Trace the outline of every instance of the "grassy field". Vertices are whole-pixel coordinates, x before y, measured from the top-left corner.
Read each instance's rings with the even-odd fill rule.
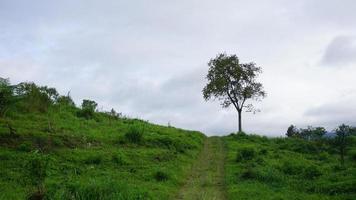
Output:
[[[84,100],[78,108],[69,96],[59,95],[54,88],[41,87],[31,83],[21,83],[17,85],[10,85],[6,79],[0,79],[0,200],[42,199],[55,200],[59,199],[74,200],[105,200],[122,199],[129,200],[152,199],[215,199],[250,199],[271,199],[300,200],[308,199],[349,200],[356,200],[356,143],[355,128],[343,125],[336,129],[335,138],[324,137],[325,131],[322,127],[297,130],[293,125],[288,129],[288,138],[270,138],[240,133],[222,137],[207,137],[202,133],[157,125],[141,120],[124,117],[113,110],[109,112],[98,111],[96,101]],[[341,162],[339,153],[345,151],[345,162]]]
[[[349,200],[356,199],[356,162],[355,141],[349,148],[350,152],[346,158],[345,162],[345,166],[340,166],[339,157],[336,149],[324,142],[310,141],[305,141],[300,139],[286,138],[277,138],[271,139],[266,137],[254,136],[250,136],[243,134],[235,134],[230,136],[223,137],[228,150],[227,160],[225,165],[228,199],[247,199],[251,200],[270,199],[302,200],[307,199],[312,199]]]
[[[201,154],[195,162],[188,177],[186,184],[182,187],[178,194],[176,199],[193,200],[226,200],[226,195],[224,175],[224,163],[226,154],[222,139],[221,137],[210,137],[206,139],[204,147]]]
[[[60,111],[56,108],[45,113],[38,113],[34,112],[24,113],[12,112],[5,120],[0,118],[0,199],[9,200],[23,199],[30,198],[35,199],[42,194],[47,199],[169,199],[177,193],[180,186],[184,183],[192,163],[196,158],[202,147],[205,136],[199,132],[187,131],[171,127],[165,127],[134,119],[118,118],[113,119],[109,115],[102,113],[95,113],[95,118],[89,120],[76,116],[77,108],[72,107],[67,110]],[[15,134],[9,132],[8,123],[15,130]]]

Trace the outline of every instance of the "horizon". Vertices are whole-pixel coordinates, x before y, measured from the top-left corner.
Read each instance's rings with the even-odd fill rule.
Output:
[[[300,128],[310,126],[323,126],[330,132],[340,124],[356,125],[356,85],[354,84],[356,75],[356,25],[353,19],[356,17],[356,2],[348,0],[342,4],[332,1],[310,1],[286,2],[278,0],[266,2],[252,1],[246,2],[232,1],[222,2],[209,0],[203,4],[197,1],[156,1],[152,3],[141,1],[108,1],[104,3],[99,1],[64,1],[53,3],[42,1],[23,2],[19,1],[0,1],[0,43],[0,77],[9,78],[12,84],[27,81],[56,88],[62,94],[69,92],[78,106],[83,98],[97,101],[101,110],[115,110],[131,117],[138,118],[162,125],[170,123],[173,127],[200,131],[207,135],[225,135],[237,131],[237,113],[232,107],[225,109],[221,107],[219,101],[205,101],[202,94],[208,67],[207,63],[219,53],[236,54],[242,63],[255,62],[263,71],[258,79],[263,85],[268,96],[260,102],[253,102],[261,112],[255,114],[243,113],[243,131],[271,137],[284,136],[289,125],[293,124]]]

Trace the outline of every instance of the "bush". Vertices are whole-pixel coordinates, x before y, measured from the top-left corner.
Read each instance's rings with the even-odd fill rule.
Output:
[[[84,162],[86,164],[93,164],[97,165],[101,163],[102,161],[102,156],[98,155],[94,155],[87,157]]]
[[[275,169],[271,167],[263,168],[256,168],[248,167],[247,169],[243,170],[241,174],[240,173],[240,178],[244,180],[255,180],[266,183],[271,184],[276,183],[280,183],[283,178],[283,176]]]
[[[126,185],[116,183],[112,181],[98,181],[90,180],[87,182],[70,182],[66,187],[64,191],[60,196],[59,199],[70,199],[87,200],[92,199],[99,200],[122,199],[135,200],[152,199],[147,192],[141,191],[135,188],[129,187]]]
[[[239,149],[237,153],[236,160],[238,162],[244,161],[251,160],[255,157],[256,153],[255,149],[250,147],[244,147],[246,148]]]
[[[295,175],[303,173],[303,165],[300,164],[294,161],[287,161],[283,162],[283,163],[280,168],[282,172],[288,175]]]
[[[44,182],[47,175],[48,159],[47,157],[36,152],[34,152],[30,157],[30,158],[26,164],[27,173],[27,177],[29,180],[31,185],[34,186],[35,190],[34,192],[30,194],[29,199],[43,199],[44,197],[45,189]]]
[[[32,150],[32,143],[28,142],[25,142],[21,144],[16,148],[18,151],[29,152]]]
[[[128,142],[132,143],[137,144],[141,143],[143,138],[143,128],[142,128],[134,125],[130,127],[129,131],[125,134],[125,138]]]
[[[240,173],[240,178],[246,180],[252,179],[256,179],[257,177],[257,173],[255,169],[249,167],[249,168],[246,169],[242,171],[241,175]]]
[[[352,161],[356,161],[356,150],[352,151],[349,153],[350,157],[350,158]]]
[[[156,172],[155,172],[154,176],[155,180],[160,181],[167,181],[169,178],[168,174],[162,171],[158,171]]]
[[[126,165],[127,163],[126,159],[124,155],[120,153],[112,155],[112,162],[113,162],[118,165],[123,166],[121,165]]]
[[[268,150],[266,149],[261,149],[259,152],[260,155],[267,155],[268,154]]]
[[[314,179],[322,175],[322,173],[318,167],[319,166],[313,165],[309,165],[311,166],[306,167],[304,170],[303,174],[305,178],[310,179]]]
[[[92,119],[94,117],[96,108],[97,108],[97,103],[95,101],[89,100],[84,99],[82,103],[82,109],[77,112],[77,116],[80,117],[82,117],[86,119]]]

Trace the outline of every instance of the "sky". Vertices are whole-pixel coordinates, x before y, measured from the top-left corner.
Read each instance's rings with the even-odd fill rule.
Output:
[[[82,99],[92,99],[99,103],[99,110],[108,110],[112,108],[128,116],[144,119],[154,123],[201,131],[208,135],[224,135],[237,131],[237,114],[233,108],[221,108],[219,101],[204,101],[202,94],[202,90],[206,83],[205,77],[208,71],[207,63],[219,53],[236,54],[242,62],[254,62],[262,68],[263,72],[258,79],[264,86],[268,96],[260,102],[252,102],[261,112],[255,114],[243,112],[243,129],[247,132],[270,136],[283,136],[289,125],[293,124],[301,128],[308,126],[324,126],[330,131],[342,123],[356,126],[356,0],[301,0],[297,1],[283,0],[258,1],[254,0],[203,0],[153,0],[149,1],[141,0],[78,0],[44,1],[34,0],[0,0],[0,77],[9,78],[13,84],[28,81],[57,88],[61,94],[70,93],[78,106]]]

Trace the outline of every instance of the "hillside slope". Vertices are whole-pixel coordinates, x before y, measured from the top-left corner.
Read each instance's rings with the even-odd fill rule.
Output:
[[[270,138],[253,135],[237,134],[224,137],[228,152],[225,168],[228,199],[244,200],[275,199],[285,199],[292,200],[313,199],[317,200],[321,199],[336,200],[356,199],[356,140],[349,147],[349,153],[345,161],[345,165],[340,167],[339,156],[336,149],[325,142],[315,141],[307,141],[299,139],[287,138]]]
[[[0,199],[142,199],[167,199],[173,197],[184,182],[191,165],[203,146],[205,137],[203,133],[156,125],[141,120],[125,118],[116,114],[100,112],[87,112],[84,103],[81,108],[75,107],[71,101],[59,101],[58,97],[45,106],[44,102],[51,97],[37,86],[29,87],[22,93],[16,92],[17,85],[15,85],[12,96],[16,100],[9,109],[0,119]],[[41,95],[48,97],[41,99]]]

